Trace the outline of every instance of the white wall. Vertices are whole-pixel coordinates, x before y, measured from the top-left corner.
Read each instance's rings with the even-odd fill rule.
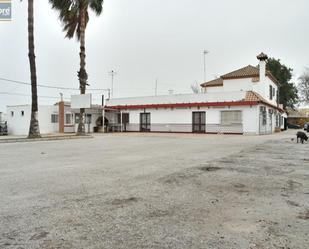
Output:
[[[130,105],[136,105],[159,104],[183,103],[191,103],[212,102],[235,101],[239,101],[245,98],[246,93],[243,91],[232,91],[228,92],[214,92],[210,93],[190,94],[165,95],[159,96],[137,97],[113,99],[107,100],[106,104],[107,106]]]
[[[192,132],[192,112],[197,111],[206,111],[206,132],[224,132],[237,133],[242,132],[246,134],[258,134],[259,130],[258,123],[258,117],[257,106],[244,106],[236,107],[224,107],[217,108],[209,107],[202,107],[198,109],[197,107],[191,108],[184,108],[180,109],[176,108],[157,109],[153,109],[125,110],[121,110],[125,113],[129,113],[129,124],[127,127],[127,131],[139,131],[140,117],[140,113],[147,112],[151,113],[151,131],[180,132]],[[238,110],[242,111],[242,126],[232,127],[221,127],[221,111],[229,111]]]
[[[205,92],[210,93],[219,92],[223,92],[223,86],[211,86],[213,87],[209,87],[205,88]]]
[[[264,98],[270,102],[274,105],[277,105],[276,98],[276,94],[275,97],[274,95],[272,100],[270,100],[269,91],[269,85],[276,89],[276,93],[278,89],[278,86],[267,76],[260,81],[255,81],[257,82],[252,81],[252,78],[229,79],[223,81],[223,87],[207,87],[205,92],[209,94],[209,99],[212,94],[219,94],[221,93],[223,95],[216,95],[220,98],[222,98],[221,101],[224,101],[223,96],[227,96],[226,94],[232,93],[242,91],[254,91],[258,93]]]
[[[252,91],[253,89],[253,87],[252,78],[243,78],[241,79],[234,79],[224,80],[223,83],[223,90],[224,92],[241,91]]]
[[[243,125],[244,133],[249,135],[252,134],[259,134],[259,117],[258,108],[257,106],[254,106],[250,107],[245,107],[241,110],[243,110]]]
[[[274,95],[272,100],[270,100],[269,91],[269,85],[270,85],[274,88],[275,88],[277,94],[278,87],[268,76],[267,78],[266,76],[264,85],[265,89],[265,93],[264,97],[272,103],[272,104],[277,105],[276,98],[276,94],[275,97]]]
[[[21,105],[17,106],[7,106],[7,115],[8,133],[11,135],[27,135],[29,130],[30,121],[31,113],[31,105]],[[40,133],[43,134],[58,132],[58,123],[55,124],[51,123],[51,113],[58,113],[58,106],[40,106],[38,107],[39,111],[38,119],[39,121]],[[22,111],[25,112],[23,116],[21,115]],[[12,116],[12,112],[14,113]]]

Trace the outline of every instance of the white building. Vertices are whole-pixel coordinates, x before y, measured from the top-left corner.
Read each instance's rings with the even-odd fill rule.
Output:
[[[270,72],[266,71],[266,65],[267,55],[262,53],[256,57],[260,60],[258,68],[250,65],[227,74],[201,85],[204,90],[201,94],[187,94],[111,99],[107,101],[105,106],[93,106],[86,110],[86,132],[102,131],[102,125],[107,126],[106,131],[176,132],[216,133],[237,134],[269,134],[284,128],[285,113],[282,107],[278,102],[279,97],[278,82]],[[39,106],[39,123],[41,133],[76,132],[79,119],[79,109],[71,109],[70,103],[60,102],[52,106]],[[23,135],[28,133],[31,107],[29,104],[22,106],[7,106],[8,133],[16,135]],[[104,112],[105,119],[101,118]]]
[[[79,110],[75,109],[71,109],[70,103],[60,102],[54,105],[38,105],[38,116],[40,131],[41,134],[62,133],[73,133],[77,131],[78,124],[79,120]],[[29,130],[30,121],[31,113],[31,105],[19,105],[15,106],[7,106],[7,115],[8,135],[27,135]],[[92,106],[92,109],[86,109],[86,124],[85,126],[86,132],[93,132],[96,125],[96,122],[99,117],[102,116],[102,110],[101,106]]]
[[[284,113],[282,107],[278,102],[279,93],[278,88],[279,83],[270,72],[266,71],[266,65],[267,55],[262,53],[256,57],[260,60],[259,68],[250,65],[232,72],[224,75],[217,79],[205,83],[201,85],[204,89],[204,93],[198,94],[189,94],[145,97],[113,99],[107,101],[107,108],[121,111],[122,115],[107,112],[106,116],[110,123],[121,123],[124,131],[183,132],[212,133],[247,134],[269,134],[282,129],[283,123],[282,113]]]

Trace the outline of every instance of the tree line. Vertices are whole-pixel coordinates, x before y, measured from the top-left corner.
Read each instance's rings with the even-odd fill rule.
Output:
[[[285,110],[288,106],[293,109],[302,103],[305,104],[309,104],[309,69],[306,67],[296,83],[292,81],[293,73],[293,69],[281,63],[280,59],[270,58],[267,61],[266,67],[280,83],[279,90],[279,103],[284,105],[283,106]]]

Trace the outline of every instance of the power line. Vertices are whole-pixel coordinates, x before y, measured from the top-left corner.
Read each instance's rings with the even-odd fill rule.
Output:
[[[12,95],[17,96],[30,97],[33,95],[27,94],[16,93],[6,92],[0,92],[0,95]],[[38,95],[38,98],[46,98],[55,99],[59,99],[59,97],[53,96],[46,96]],[[102,100],[99,98],[92,98],[92,100]],[[64,99],[70,100],[70,98],[66,98],[66,96]]]
[[[38,87],[53,89],[70,90],[74,90],[78,91],[81,90],[77,88],[63,87],[57,86],[53,86],[41,84],[37,84]],[[31,87],[31,83],[27,82],[14,80],[1,77],[0,76],[0,81],[4,81],[9,82],[16,84],[25,85],[30,85]],[[92,89],[90,88],[86,90],[99,91],[107,91],[110,89]]]
[[[20,96],[31,97],[31,95],[29,94],[13,93],[7,92],[0,92],[0,95],[13,95]],[[59,97],[49,96],[37,96],[40,98],[48,98],[59,99]],[[64,98],[67,99],[69,98]]]

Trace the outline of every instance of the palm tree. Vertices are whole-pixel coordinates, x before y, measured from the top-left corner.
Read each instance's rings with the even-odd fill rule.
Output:
[[[66,32],[66,37],[70,39],[75,35],[80,43],[80,68],[78,72],[79,83],[80,87],[80,93],[85,95],[87,82],[88,77],[85,66],[86,64],[85,60],[86,56],[85,51],[85,33],[87,25],[89,19],[88,10],[91,9],[98,16],[102,13],[103,7],[103,0],[48,0],[52,4],[52,8],[59,11],[59,17],[62,22],[64,26],[63,31]],[[85,134],[85,109],[81,108],[80,111],[79,125],[78,126],[77,134]]]
[[[29,53],[28,53],[30,68],[31,82],[32,100],[31,117],[28,137],[31,138],[36,138],[40,137],[39,123],[38,120],[38,105],[37,86],[36,65],[35,61],[34,36],[34,5],[33,0],[28,0],[28,45]]]

